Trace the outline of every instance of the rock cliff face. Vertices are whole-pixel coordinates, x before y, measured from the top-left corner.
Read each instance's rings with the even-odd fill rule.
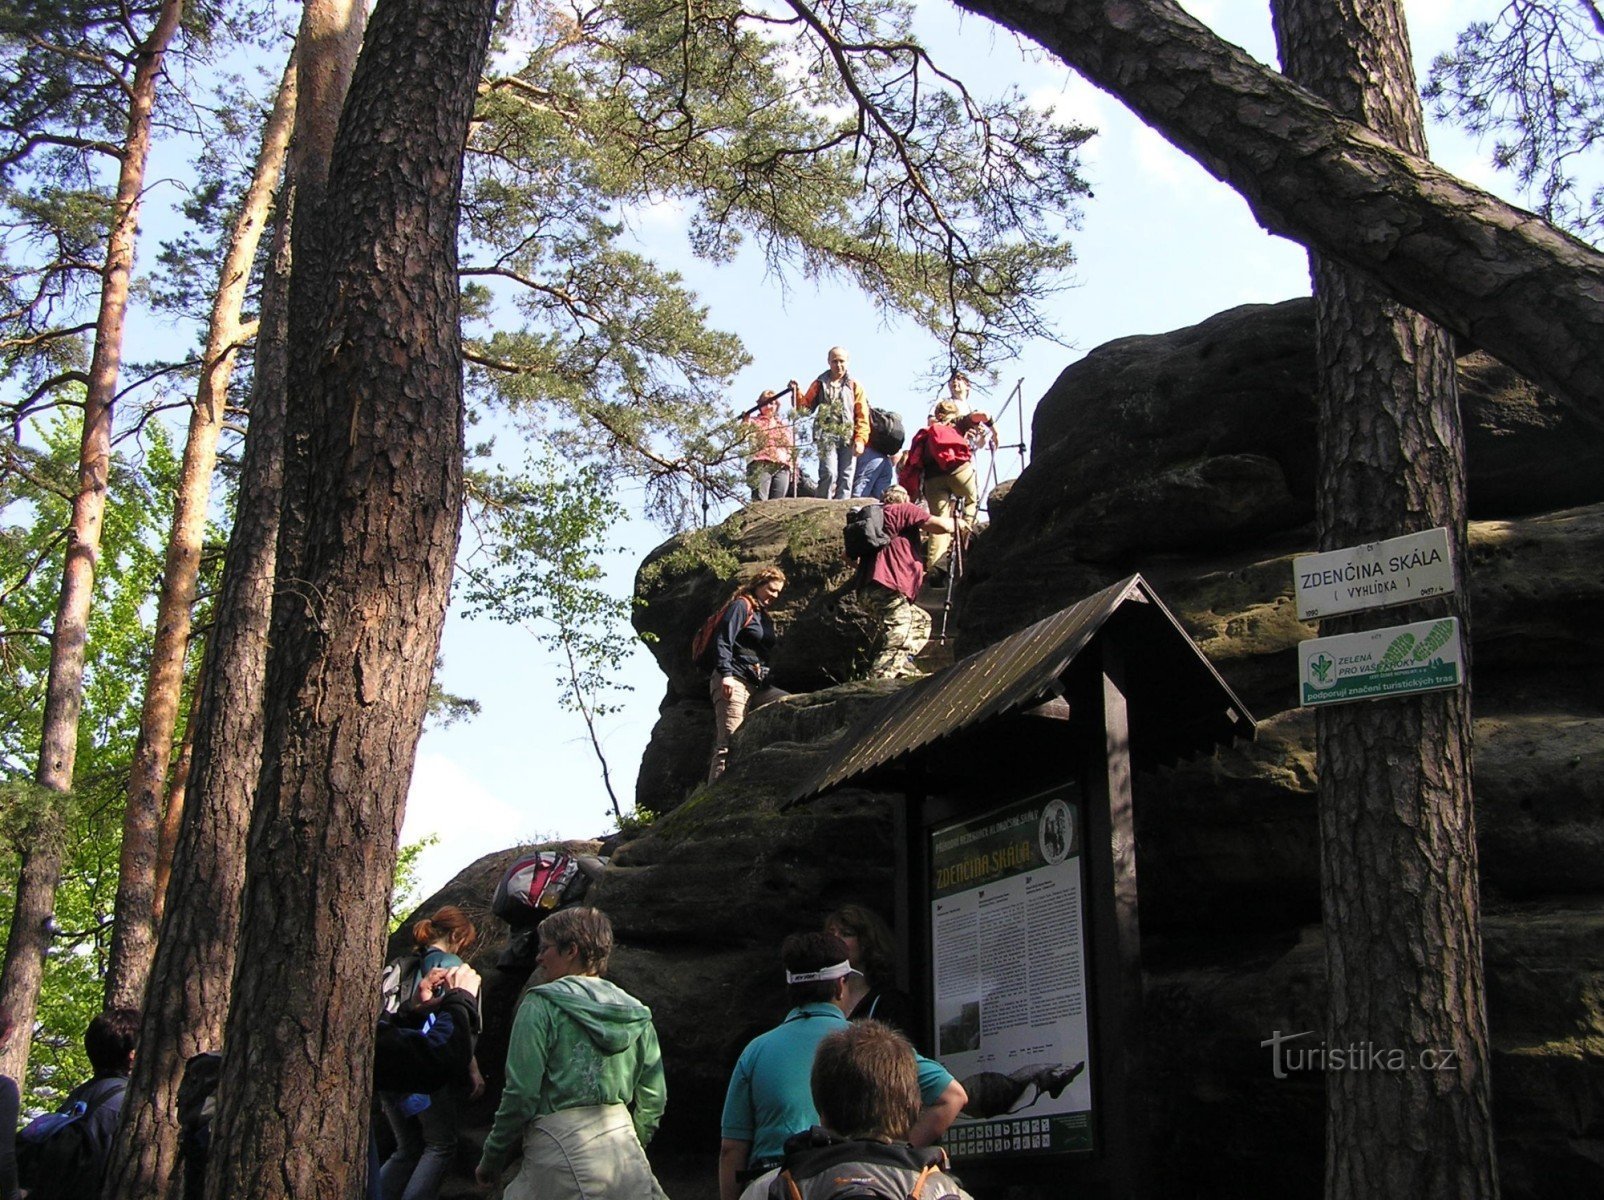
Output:
[[[961,597],[961,651],[982,646],[1133,571],[1145,574],[1261,722],[1256,743],[1135,779],[1149,1067],[1146,1086],[1157,1155],[1157,1196],[1319,1196],[1323,1083],[1314,1071],[1273,1079],[1265,1038],[1324,1024],[1312,717],[1294,706],[1294,644],[1315,632],[1295,619],[1290,555],[1313,549],[1312,337],[1309,301],[1226,312],[1190,330],[1111,343],[1065,371],[1038,409],[1032,460],[978,541]],[[637,785],[642,805],[667,814],[619,849],[594,899],[614,917],[622,942],[614,977],[654,1007],[669,1063],[671,1102],[657,1154],[699,1153],[674,1196],[707,1196],[726,1071],[746,1037],[778,1016],[777,942],[848,899],[892,911],[891,797],[849,790],[783,813],[777,800],[832,752],[834,738],[891,685],[822,686],[853,672],[853,614],[837,547],[844,504],[799,500],[755,506],[697,542],[671,541],[642,568],[643,617],[669,681],[662,720]],[[1604,437],[1598,420],[1542,395],[1487,360],[1461,362],[1470,446],[1472,647],[1476,712],[1476,791],[1500,1164],[1506,1198],[1604,1196],[1604,634]],[[780,562],[794,579],[779,615],[790,631],[776,673],[784,687],[819,689],[753,714],[735,742],[730,773],[716,788],[693,791],[710,733],[704,686],[685,658],[691,631],[727,589],[706,564]]]

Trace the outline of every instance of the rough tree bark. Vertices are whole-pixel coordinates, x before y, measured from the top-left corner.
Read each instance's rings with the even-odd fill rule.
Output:
[[[308,514],[293,579],[286,577],[283,530],[270,655],[263,764],[251,827],[234,996],[229,1016],[207,1197],[355,1200],[364,1178],[377,974],[382,964],[385,910],[405,798],[443,620],[461,516],[462,377],[456,247],[464,143],[495,8],[494,0],[390,0],[376,8],[348,94],[319,225],[324,267],[307,287],[298,269],[291,283],[291,408],[306,413],[308,490],[284,502]]]
[[[72,789],[81,709],[88,620],[108,485],[113,407],[122,355],[123,332],[138,228],[139,208],[151,138],[151,116],[165,52],[179,26],[183,0],[164,0],[149,34],[135,52],[136,65],[128,96],[128,121],[106,249],[94,342],[84,404],[78,493],[74,500],[59,602],[54,626],[36,782],[49,791],[64,794]],[[23,1032],[32,1028],[50,933],[49,925],[62,865],[61,808],[48,808],[25,837],[4,967],[0,974],[0,1006]],[[18,1035],[0,1053],[0,1073],[19,1081],[24,1080],[31,1039]]]
[[[1326,1038],[1331,1046],[1367,1045],[1402,1052],[1412,1069],[1328,1071],[1325,1194],[1329,1199],[1479,1200],[1497,1195],[1490,1111],[1477,860],[1471,794],[1471,709],[1469,685],[1460,691],[1333,707],[1317,713],[1323,903],[1329,992]],[[1329,550],[1439,526],[1448,527],[1461,589],[1454,596],[1388,613],[1389,624],[1463,612],[1466,520],[1464,450],[1451,337],[1334,258],[1311,252],[1319,371],[1320,545]],[[1342,112],[1419,157],[1427,154],[1423,117],[1400,0],[1274,0],[1276,33],[1285,72]],[[1375,614],[1323,621],[1322,634],[1376,627]],[[1426,1057],[1447,1069],[1419,1070]]]
[[[234,521],[202,676],[186,807],[175,847],[161,928],[147,991],[140,1043],[108,1172],[107,1196],[119,1200],[142,1200],[161,1193],[177,1155],[176,1095],[185,1059],[199,1052],[221,1048],[233,977],[248,826],[261,760],[265,679],[283,472],[288,346],[288,293],[294,217],[301,195],[324,193],[340,104],[360,47],[366,7],[362,0],[308,0],[297,35],[294,134],[279,195],[273,248],[262,290],[247,434]]]
[[[156,883],[162,801],[181,700],[207,514],[230,381],[238,352],[247,335],[242,314],[252,267],[281,171],[294,118],[295,67],[292,53],[265,126],[255,170],[234,225],[213,302],[195,402],[188,425],[156,613],[155,631],[142,706],[140,730],[130,773],[123,826],[114,924],[105,990],[107,1007],[138,1007],[143,999],[156,936]]]
[[[1604,267],[1603,253],[1437,168],[1422,156],[1400,149],[1216,36],[1170,0],[959,0],[962,7],[1000,22],[1041,44],[1136,112],[1144,121],[1244,197],[1262,225],[1367,274],[1391,295],[1535,381],[1580,403],[1604,404]]]

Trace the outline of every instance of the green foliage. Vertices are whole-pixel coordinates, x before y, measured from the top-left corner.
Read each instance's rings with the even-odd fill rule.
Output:
[[[741,565],[739,556],[708,528],[685,531],[676,537],[670,549],[643,565],[638,573],[637,586],[640,593],[646,594],[667,580],[705,571],[710,572],[720,581],[729,581],[735,577]]]
[[[724,262],[751,243],[777,272],[844,275],[888,308],[908,314],[947,341],[949,363],[980,367],[1006,359],[1021,339],[1047,332],[1038,307],[1073,258],[1064,235],[1085,186],[1077,174],[1077,153],[1090,131],[1059,123],[1015,94],[984,100],[935,65],[909,33],[910,5],[894,0],[854,0],[817,9],[798,2],[750,12],[731,0],[688,6],[657,0],[628,0],[587,9],[538,8],[515,33],[527,52],[501,51],[514,68],[487,81],[470,147],[465,203],[470,382],[477,396],[509,405],[530,431],[572,458],[645,481],[649,514],[677,528],[688,524],[698,501],[741,496],[741,430],[718,417],[718,403],[747,358],[736,337],[706,328],[706,313],[678,276],[627,248],[623,217],[662,204],[686,210],[694,252]],[[498,300],[509,297],[523,324],[501,328]]]
[[[443,668],[443,659],[437,655],[435,663],[435,678],[431,682],[427,700],[426,720],[439,728],[447,728],[459,722],[477,716],[481,710],[481,705],[476,699],[456,695],[445,690],[439,681],[439,676]]]
[[[500,621],[529,629],[564,664],[556,679],[560,704],[584,719],[610,795],[612,791],[596,723],[620,709],[608,696],[629,687],[619,682],[620,668],[634,645],[627,626],[631,601],[608,594],[602,560],[610,530],[624,514],[603,470],[591,464],[565,470],[554,457],[528,459],[523,475],[507,475],[486,467],[469,475],[469,525],[478,540],[462,562],[460,594],[471,614],[487,614]]]
[[[425,851],[439,842],[438,834],[430,834],[424,838],[401,845],[398,852],[388,910],[387,927],[392,935],[400,929],[407,916],[419,901],[419,859]]]
[[[1543,216],[1596,243],[1604,228],[1604,195],[1596,152],[1604,135],[1604,14],[1595,0],[1553,0],[1547,4],[1511,0],[1493,21],[1472,22],[1458,36],[1454,49],[1435,57],[1423,91],[1436,117],[1456,123],[1478,138],[1493,137],[1492,160],[1497,169],[1511,171]]]
[[[618,817],[618,831],[625,839],[637,837],[648,831],[658,818],[658,814],[649,809],[638,806]]]
[[[0,652],[6,669],[0,673],[0,825],[6,869],[0,873],[0,937],[13,905],[18,839],[35,837],[52,824],[36,819],[57,805],[67,854],[54,916],[59,932],[47,958],[29,1077],[24,1090],[28,1103],[42,1107],[88,1074],[81,1047],[81,1032],[99,1006],[115,891],[122,814],[128,770],[138,729],[140,695],[151,637],[149,600],[159,586],[161,541],[168,529],[176,463],[171,443],[159,425],[145,430],[143,459],[114,458],[88,634],[84,719],[80,722],[74,792],[70,798],[42,797],[31,781],[37,763],[39,726],[50,653],[48,634],[54,620],[79,442],[79,425],[75,412],[29,428],[43,443],[38,449],[10,445],[0,478]]]

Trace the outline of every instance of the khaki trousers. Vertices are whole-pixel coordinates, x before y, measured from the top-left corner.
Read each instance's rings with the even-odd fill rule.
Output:
[[[923,487],[923,493],[932,516],[947,516],[955,513],[959,519],[978,511],[978,488],[972,463],[963,463],[954,472],[944,475],[926,476]],[[940,564],[953,537],[944,531],[927,534],[925,557],[926,567],[933,568]]]
[[[714,710],[714,740],[709,764],[708,783],[716,782],[723,774],[727,765],[728,748],[733,735],[743,722],[747,712],[779,699],[790,693],[767,685],[754,691],[739,678],[732,678],[733,688],[731,697],[726,699],[722,690],[723,678],[715,673],[710,676],[709,691]]]

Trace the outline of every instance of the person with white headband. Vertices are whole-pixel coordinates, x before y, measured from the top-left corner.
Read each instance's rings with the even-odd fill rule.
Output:
[[[719,1168],[720,1200],[738,1200],[745,1182],[781,1163],[786,1139],[819,1123],[810,1088],[813,1059],[820,1042],[831,1033],[847,1027],[848,977],[852,972],[846,945],[833,933],[795,933],[786,939],[780,950],[792,1009],[778,1026],[752,1040],[743,1051],[731,1076],[722,1117]],[[937,1142],[968,1100],[963,1088],[939,1063],[919,1057],[918,1078],[922,1109],[907,1138],[916,1147]]]

